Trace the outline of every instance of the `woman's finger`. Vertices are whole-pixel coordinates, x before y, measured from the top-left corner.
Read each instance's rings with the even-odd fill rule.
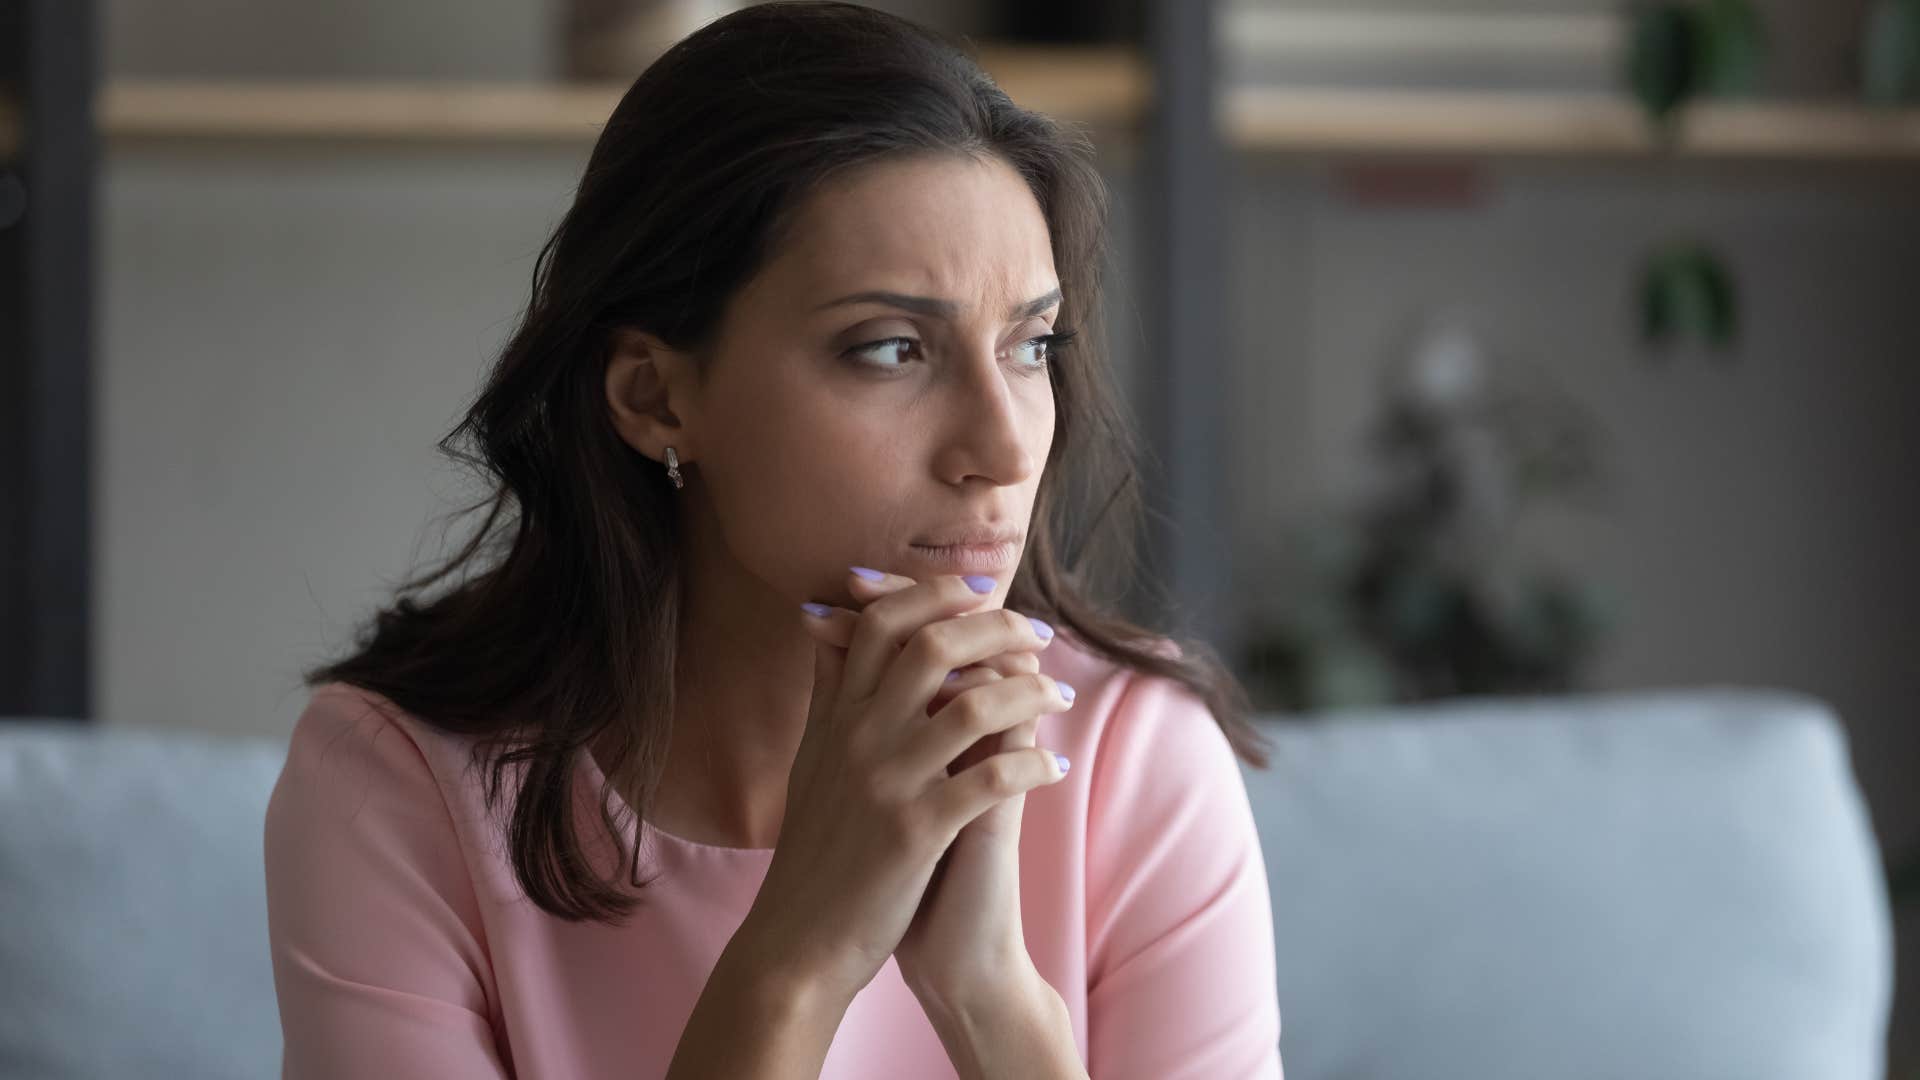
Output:
[[[979,755],[979,743],[987,742],[989,752],[1001,750],[1006,742],[1031,744],[1039,716],[1071,709],[1075,689],[1042,674],[1010,679],[998,679],[958,696],[935,715],[929,725],[914,732],[904,759],[912,763],[912,775],[925,775],[963,758],[970,750]]]
[[[950,673],[945,683],[929,702],[926,711],[931,716],[959,693],[1007,677],[987,665],[972,665]]]
[[[1070,765],[1065,757],[1050,750],[1036,747],[1005,751],[991,756],[962,770],[942,783],[933,796],[937,817],[955,832],[1004,800],[1063,779]]]
[[[914,578],[865,567],[850,567],[849,592],[857,602],[856,606],[863,608],[867,602],[910,587],[918,583]]]
[[[806,611],[815,617],[807,620],[806,627],[815,638],[845,649],[850,647],[853,630],[860,610],[873,600],[918,584],[914,579],[861,567],[849,567],[849,591],[856,602],[852,609],[817,603],[803,605]]]
[[[918,652],[918,663],[907,661],[926,685],[920,702],[930,696],[947,669],[929,669],[924,644],[918,651],[909,647],[914,638],[930,633],[937,642],[950,641],[956,632],[947,624],[986,613],[1007,627],[1012,613],[1002,614],[982,606],[990,604],[996,582],[984,576],[939,575],[868,601],[858,614],[849,644],[842,691],[854,701],[871,700],[883,675],[899,667],[901,661]],[[949,668],[973,663],[1005,647],[974,651],[947,649],[939,655]]]
[[[1047,647],[1053,631],[1046,623],[1009,609],[994,609],[955,616],[926,624],[903,641],[894,660],[868,698],[883,715],[914,717],[943,685],[950,671],[978,665],[991,665],[1000,654],[1023,651],[1037,652]],[[864,630],[855,628],[855,650]],[[872,610],[862,615],[862,621],[872,618]]]
[[[810,636],[817,640],[844,650],[849,647],[858,613],[847,609],[819,603],[810,603],[802,606],[807,616],[803,621],[803,627]]]
[[[843,648],[849,648],[859,609],[872,600],[912,587],[919,582],[910,577],[862,567],[850,567],[849,591],[857,603],[854,609],[815,605],[815,609],[824,612],[822,616],[808,620],[808,628],[815,638]],[[1039,670],[1038,657],[1029,652],[1008,652],[971,667],[986,666],[1004,676],[1030,674]]]
[[[864,567],[852,567],[849,590],[861,607],[868,601],[908,588],[917,583],[916,579],[906,576]],[[984,666],[1006,677],[1033,673],[1039,671],[1039,660],[1032,652],[1015,652],[1001,653],[977,665],[969,665],[964,671]],[[851,632],[850,622],[847,632]]]
[[[809,613],[816,613],[804,621],[804,627],[814,639],[845,649],[849,647],[859,612],[829,605],[815,604],[809,608]],[[1034,673],[1040,670],[1038,654],[1028,651],[1015,650],[1001,653],[959,670],[967,672],[986,670],[1007,677]]]

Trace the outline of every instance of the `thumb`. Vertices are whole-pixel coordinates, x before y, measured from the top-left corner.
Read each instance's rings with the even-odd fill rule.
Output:
[[[827,723],[840,693],[846,653],[839,647],[816,638],[812,640],[814,652],[814,675],[808,714],[808,728]]]

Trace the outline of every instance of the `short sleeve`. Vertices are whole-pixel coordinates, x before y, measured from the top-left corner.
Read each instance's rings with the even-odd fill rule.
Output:
[[[488,1017],[485,950],[477,903],[445,801],[418,744],[368,697],[336,683],[318,689],[293,730],[287,760],[269,801],[264,832],[269,938],[285,1047],[283,1076],[289,1080],[385,1076],[469,1078],[507,1077]]]
[[[1280,1030],[1270,897],[1266,869],[1239,761],[1212,713],[1186,686],[1168,678],[1133,674],[1101,736],[1090,782],[1087,854],[1089,1074],[1095,1080],[1281,1080]]]

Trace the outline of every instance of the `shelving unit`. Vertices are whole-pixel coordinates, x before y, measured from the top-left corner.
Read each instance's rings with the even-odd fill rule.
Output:
[[[400,83],[221,81],[217,82],[121,81],[102,85],[95,101],[96,131],[109,142],[190,139],[295,141],[317,139],[383,142],[592,142],[627,87],[619,83]],[[1120,48],[998,46],[980,50],[978,58],[1008,93],[1025,106],[1073,121],[1123,127],[1137,122],[1147,108],[1152,83],[1139,50]],[[20,146],[20,125],[11,104],[0,99],[0,158],[12,158]]]
[[[1251,150],[1324,154],[1437,154],[1478,156],[1636,157],[1653,155],[1659,148],[1646,118],[1634,103],[1624,98],[1593,95],[1532,95],[1489,92],[1331,91],[1251,87],[1231,90],[1222,95],[1222,131],[1230,145]],[[1840,161],[1920,161],[1920,109],[1876,109],[1849,103],[1755,102],[1697,104],[1681,115],[1674,149],[1680,156],[1705,159]]]
[[[592,141],[626,88],[615,84],[473,84],[206,82],[119,82],[101,87],[96,103],[97,130],[109,142],[197,139],[295,141],[315,139],[439,143]],[[1220,132],[1226,147],[1249,152],[1327,156],[1364,155],[1535,156],[1581,158],[1636,158],[1659,151],[1646,121],[1633,102],[1609,96],[1462,92],[1363,91],[1241,86],[1218,94]],[[1920,108],[1875,108],[1844,102],[1758,102],[1700,104],[1684,113],[1675,150],[1683,157],[1718,160],[1920,162]],[[981,54],[989,69],[1016,100],[1042,112],[1120,132],[1139,129],[1152,100],[1151,72],[1135,50],[1005,47]],[[19,147],[20,124],[13,104],[0,99],[0,159],[13,158]]]

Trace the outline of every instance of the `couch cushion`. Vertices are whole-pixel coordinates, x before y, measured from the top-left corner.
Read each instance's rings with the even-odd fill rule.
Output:
[[[1551,698],[1461,700],[1419,707],[1336,711],[1307,720],[1261,718],[1276,743],[1271,771],[1245,770],[1268,864],[1275,915],[1285,1068],[1289,1080],[1632,1078],[1636,1080],[1880,1080],[1891,988],[1891,928],[1880,864],[1841,726],[1822,703],[1793,693],[1716,688]]]
[[[265,806],[286,754],[284,742],[139,732],[70,723],[0,721],[0,1000],[0,1076],[54,1079],[130,1076],[260,1079],[279,1075],[281,1041],[266,931],[262,834]]]

